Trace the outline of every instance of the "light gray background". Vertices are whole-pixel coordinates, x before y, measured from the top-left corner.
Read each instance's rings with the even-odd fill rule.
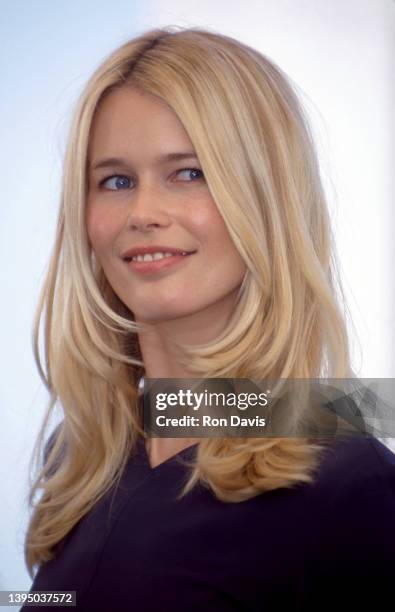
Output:
[[[2,503],[0,517],[0,589],[28,589],[31,582],[23,564],[23,541],[28,516],[26,502],[29,458],[48,397],[35,369],[31,347],[32,316],[52,243],[58,202],[61,163],[71,111],[77,95],[93,70],[108,52],[143,30],[160,25],[207,26],[240,39],[264,52],[281,66],[297,84],[314,125],[325,183],[329,198],[348,298],[363,352],[355,343],[354,366],[361,377],[395,377],[394,276],[391,269],[394,259],[394,128],[395,3],[391,0],[249,0],[165,0],[83,0],[63,1],[37,0],[2,0],[0,29],[1,73],[0,223],[2,338],[0,404],[0,479]]]

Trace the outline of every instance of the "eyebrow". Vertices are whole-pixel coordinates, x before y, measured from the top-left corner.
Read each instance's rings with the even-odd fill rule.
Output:
[[[154,159],[154,163],[159,164],[168,161],[178,161],[186,159],[198,159],[196,153],[192,151],[188,152],[173,152],[157,156]],[[90,169],[95,170],[101,168],[111,167],[116,166],[128,167],[129,165],[125,159],[113,157],[109,158],[100,159],[90,164]]]

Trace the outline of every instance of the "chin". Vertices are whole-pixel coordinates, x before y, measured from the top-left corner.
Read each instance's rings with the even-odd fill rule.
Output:
[[[138,310],[133,310],[135,320],[139,322],[155,324],[155,323],[168,322],[197,314],[201,310],[199,309],[187,308],[165,308],[161,308],[151,309],[147,309],[140,313]]]

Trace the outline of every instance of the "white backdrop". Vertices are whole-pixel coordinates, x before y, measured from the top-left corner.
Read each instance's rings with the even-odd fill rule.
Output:
[[[391,0],[295,0],[165,0],[76,0],[68,2],[0,0],[1,91],[0,102],[1,129],[0,166],[1,170],[0,247],[2,267],[1,296],[2,335],[0,405],[0,479],[2,503],[0,517],[0,590],[28,589],[31,583],[23,562],[23,541],[27,519],[28,461],[48,397],[36,371],[31,348],[32,316],[52,243],[58,202],[61,162],[73,102],[93,70],[110,50],[142,31],[159,25],[206,26],[247,42],[272,58],[295,82],[312,119],[319,148],[321,164],[332,213],[349,304],[360,343],[355,343],[354,366],[361,377],[395,377],[395,279],[390,269],[395,257],[394,239],[394,125],[395,3]]]

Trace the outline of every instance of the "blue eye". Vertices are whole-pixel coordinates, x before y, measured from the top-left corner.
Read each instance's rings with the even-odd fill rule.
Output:
[[[178,174],[182,172],[187,172],[200,173],[201,176],[198,176],[197,179],[203,178],[203,173],[200,169],[196,168],[185,168],[180,170],[176,173]],[[190,182],[192,181],[188,181],[186,182]],[[194,182],[193,180],[192,182]]]
[[[118,191],[127,188],[129,188],[130,184],[130,180],[127,176],[119,175],[115,175],[106,178],[100,182],[100,187],[105,187],[110,190]],[[111,180],[113,187],[109,186]],[[107,187],[106,185],[107,182]]]
[[[99,184],[100,187],[106,189],[113,191],[118,191],[132,188],[131,187],[131,180],[128,176],[122,175],[113,175],[103,179]],[[177,176],[181,173],[194,173],[194,178],[191,180],[181,180],[181,182],[195,182],[196,180],[200,180],[204,178],[203,172],[197,168],[184,168],[176,172]],[[197,172],[198,176],[195,176]]]

